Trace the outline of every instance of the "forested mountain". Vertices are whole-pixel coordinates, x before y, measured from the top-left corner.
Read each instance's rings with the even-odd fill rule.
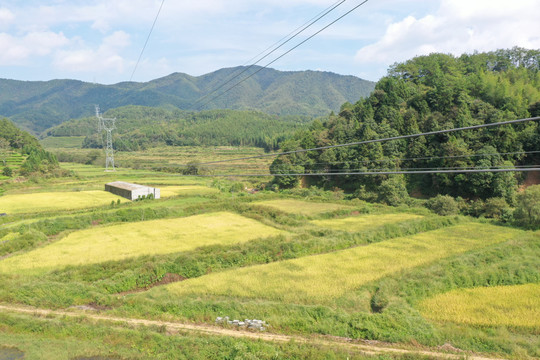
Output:
[[[347,101],[354,101],[369,94],[374,89],[374,83],[351,76],[343,76],[332,73],[315,71],[283,72],[272,69],[263,69],[247,80],[217,99],[212,99],[220,92],[210,95],[215,90],[233,76],[246,69],[244,66],[224,69],[198,77],[177,73],[148,82],[141,83],[125,82],[112,85],[102,85],[73,80],[55,80],[44,82],[0,79],[0,115],[9,117],[19,126],[37,134],[47,129],[70,119],[91,116],[94,111],[94,104],[99,104],[104,110],[129,105],[139,105],[164,108],[169,110],[180,109],[186,110],[229,109],[255,110],[276,115],[322,116],[338,110],[340,105]],[[240,79],[261,68],[253,67],[244,73]],[[235,80],[223,87],[220,91],[228,89],[239,80]],[[202,101],[196,101],[210,94]]]
[[[226,110],[210,110],[198,112],[191,112],[180,110],[172,110],[132,105],[109,110],[103,116],[117,119],[113,138],[115,150],[137,150],[158,145],[191,146],[203,145],[208,146],[216,146],[239,145],[262,147],[268,150],[277,148],[279,142],[292,135],[298,129],[312,119],[308,117],[296,116],[284,116],[270,115],[254,111]],[[99,148],[103,146],[103,139],[97,133],[97,117],[87,117],[68,121],[46,131],[45,136],[86,136],[82,147],[93,148]]]
[[[386,77],[382,78],[371,95],[354,104],[344,103],[338,116],[332,116],[325,122],[315,121],[310,129],[298,132],[293,139],[283,144],[283,151],[346,143],[488,123],[540,115],[540,50],[515,49],[458,56],[439,54],[421,56],[393,66]],[[282,173],[373,171],[380,169],[437,168],[448,169],[470,167],[515,166],[527,164],[540,164],[540,134],[538,120],[525,123],[444,134],[358,146],[343,147],[284,156],[276,159],[271,169]],[[358,197],[373,198],[384,196],[385,192],[406,191],[427,194],[447,194],[469,198],[501,197],[511,202],[520,174],[490,172],[470,174],[437,174],[397,176],[333,176],[309,178],[313,183],[330,187],[337,186],[357,193]],[[284,186],[292,185],[294,178],[275,178]]]

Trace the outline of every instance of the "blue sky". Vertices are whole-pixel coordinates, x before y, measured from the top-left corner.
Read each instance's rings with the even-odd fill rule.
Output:
[[[320,70],[355,76],[375,81],[385,74],[390,65],[418,55],[440,52],[458,55],[465,52],[486,51],[517,46],[540,49],[540,0],[369,0],[366,4],[270,66],[279,70]],[[93,1],[71,0],[1,0],[0,5],[0,78],[23,80],[75,79],[110,84],[129,80],[162,0],[97,0]],[[222,68],[241,65],[333,4],[336,0],[166,0],[142,59],[132,81],[148,81],[177,71],[197,76]],[[346,0],[335,11],[284,47],[285,51],[358,4],[361,0]],[[282,53],[278,51],[260,64],[265,64]]]

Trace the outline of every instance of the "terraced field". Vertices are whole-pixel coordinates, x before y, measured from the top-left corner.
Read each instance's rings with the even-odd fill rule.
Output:
[[[33,213],[44,212],[71,210],[89,208],[101,206],[109,204],[113,201],[127,202],[128,200],[105,191],[99,191],[64,192],[48,192],[28,194],[21,194],[7,195],[0,197],[0,212],[5,212],[9,214]]]
[[[426,317],[435,321],[488,326],[506,326],[532,328],[540,334],[540,284],[527,284],[523,285],[487,287],[468,289],[458,289],[424,300],[420,305],[422,312]]]
[[[287,213],[307,215],[313,215],[340,210],[351,210],[355,207],[332,203],[320,203],[289,199],[280,199],[278,200],[272,200],[255,202],[252,204],[267,207],[279,210]]]
[[[285,233],[279,230],[233,213],[224,212],[192,216],[184,218],[156,220],[88,229],[71,233],[65,238],[44,247],[0,261],[0,272],[34,274],[71,265],[95,264],[107,261],[118,260],[145,255],[165,254],[191,250],[203,246],[217,244],[227,245],[243,242],[258,238],[274,236]]]
[[[219,193],[218,189],[208,187],[200,185],[186,185],[182,186],[166,186],[161,188],[160,193],[161,197],[182,196],[189,196],[206,195]]]
[[[320,227],[328,228],[350,232],[360,231],[377,227],[387,224],[398,223],[404,221],[424,218],[420,215],[403,213],[399,214],[386,214],[366,215],[334,219],[312,220],[311,223]]]
[[[397,238],[382,242],[327,254],[312,256],[291,260],[216,273],[174,284],[167,287],[170,292],[178,296],[189,294],[227,296],[264,299],[294,303],[317,304],[328,304],[346,293],[372,281],[393,273],[429,263],[446,257],[508,240],[518,235],[522,231],[485,224],[469,223],[402,238]]]

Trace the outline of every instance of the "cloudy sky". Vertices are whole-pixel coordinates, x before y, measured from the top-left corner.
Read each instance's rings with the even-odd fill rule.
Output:
[[[370,0],[361,7],[270,66],[279,70],[320,70],[356,76],[375,81],[384,75],[391,64],[419,55],[440,52],[456,54],[513,47],[540,48],[540,0]],[[0,78],[23,80],[48,80],[58,78],[69,78],[108,84],[129,80],[162,0],[0,0]],[[166,0],[140,63],[133,77],[133,81],[146,81],[176,72],[182,72],[197,76],[219,69],[243,64],[332,5],[335,0]],[[285,46],[282,51],[286,51],[358,4],[362,0],[346,0],[337,9]],[[278,51],[260,63],[264,65],[282,53]]]

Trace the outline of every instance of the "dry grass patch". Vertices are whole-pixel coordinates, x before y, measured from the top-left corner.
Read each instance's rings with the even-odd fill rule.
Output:
[[[330,203],[319,203],[290,199],[283,200],[272,200],[255,202],[252,204],[256,205],[268,207],[292,214],[315,215],[327,212],[342,210],[353,209],[353,207],[345,205]]]
[[[310,222],[316,226],[351,232],[355,232],[392,223],[397,223],[403,221],[424,218],[420,215],[402,213],[396,214],[388,214],[366,215],[335,219],[314,220]]]
[[[511,239],[523,231],[485,224],[469,223],[406,237],[398,238],[369,245],[322,255],[310,256],[297,259],[233,270],[208,275],[168,286],[169,291],[179,296],[187,294],[229,296],[274,300],[292,303],[327,304],[369,282],[396,272],[423,265],[449,256]]]
[[[468,324],[472,325],[505,326],[533,328],[540,333],[540,284],[525,284],[527,285],[502,286],[468,289],[458,289],[424,300],[420,305],[421,311],[427,318],[437,321]]]
[[[30,213],[42,212],[71,210],[95,207],[106,205],[118,200],[125,202],[128,200],[108,192],[96,190],[97,191],[63,192],[49,192],[26,194],[6,195],[0,198],[0,212],[4,212],[9,214]]]
[[[0,272],[18,273],[22,271],[33,273],[38,273],[45,270],[55,269],[70,265],[85,265],[146,255],[164,254],[192,250],[198,247],[209,245],[220,244],[224,245],[244,242],[257,238],[275,236],[284,232],[245,217],[233,213],[221,212],[174,219],[165,219],[125,224],[83,230],[71,233],[65,238],[42,248],[0,261]]]

